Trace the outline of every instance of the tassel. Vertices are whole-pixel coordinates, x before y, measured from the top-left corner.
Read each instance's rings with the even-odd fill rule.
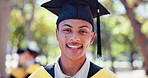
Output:
[[[100,13],[97,13],[97,57],[101,57],[102,56],[101,47],[101,36],[100,23]]]

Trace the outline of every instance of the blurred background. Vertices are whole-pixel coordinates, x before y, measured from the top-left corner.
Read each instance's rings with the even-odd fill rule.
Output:
[[[112,71],[116,73],[119,78],[147,78],[148,72],[148,0],[97,0],[100,2],[109,10],[111,14],[101,17],[101,29],[102,43],[102,47],[103,57],[101,58],[96,58],[96,47],[97,49],[96,38],[95,40],[88,50],[87,55],[90,60],[101,66],[110,68]],[[24,49],[28,46],[26,46],[29,41],[33,41],[37,43],[38,45],[42,50],[42,54],[36,57],[36,58],[41,64],[45,66],[45,65],[54,63],[57,59],[60,54],[60,52],[56,38],[55,33],[56,25],[55,23],[57,18],[58,17],[41,7],[39,6],[43,3],[48,1],[50,0],[0,0],[0,64],[0,78],[7,78],[13,68],[17,67],[19,58],[19,55],[16,53],[19,48]]]

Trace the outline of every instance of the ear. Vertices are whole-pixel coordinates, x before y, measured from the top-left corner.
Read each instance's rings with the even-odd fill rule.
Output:
[[[92,32],[91,35],[92,38],[91,39],[90,43],[92,44],[94,41],[96,34],[96,32]]]
[[[59,30],[57,28],[56,31],[56,37],[58,41],[58,34]]]

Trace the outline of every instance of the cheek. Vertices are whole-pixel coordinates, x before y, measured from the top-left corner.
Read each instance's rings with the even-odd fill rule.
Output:
[[[64,32],[60,32],[60,35],[59,33],[58,37],[63,40],[64,39],[68,38],[68,35],[63,33]]]
[[[88,37],[83,38],[85,37],[82,38],[83,44],[86,44],[84,45],[89,46],[91,43],[91,39]]]
[[[64,35],[63,35],[59,35],[58,39],[63,40],[64,40],[68,37]]]
[[[60,45],[66,44],[65,43],[65,42],[67,38],[68,37],[62,34],[59,34],[58,37],[58,41]]]

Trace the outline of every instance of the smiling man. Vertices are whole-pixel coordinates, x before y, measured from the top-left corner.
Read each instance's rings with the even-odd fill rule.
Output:
[[[83,62],[86,58],[86,51],[88,47],[93,41],[95,37],[95,32],[92,32],[92,25],[86,21],[77,19],[67,19],[69,20],[65,20],[59,23],[59,27],[56,31],[57,35],[57,40],[58,38],[60,48],[62,53],[61,54],[61,61],[65,62],[70,61],[70,62],[73,61],[77,60],[77,62],[81,60],[83,60]]]
[[[94,32],[94,23],[93,18],[97,17],[98,31],[97,29],[98,41],[98,55],[101,55],[101,51],[100,36],[100,23],[99,17],[102,15],[109,14],[109,12],[96,0],[51,0],[51,1],[44,3],[42,6],[53,13],[58,16],[57,23],[56,21],[57,27],[56,32],[56,36],[59,43],[59,46],[61,51],[61,55],[59,59],[52,65],[51,65],[44,67],[39,68],[39,69],[30,76],[30,78],[116,78],[116,77],[112,72],[105,68],[98,66],[93,63],[86,57],[86,53],[88,48],[93,42],[96,35],[96,32]],[[100,12],[98,14],[98,8]]]

